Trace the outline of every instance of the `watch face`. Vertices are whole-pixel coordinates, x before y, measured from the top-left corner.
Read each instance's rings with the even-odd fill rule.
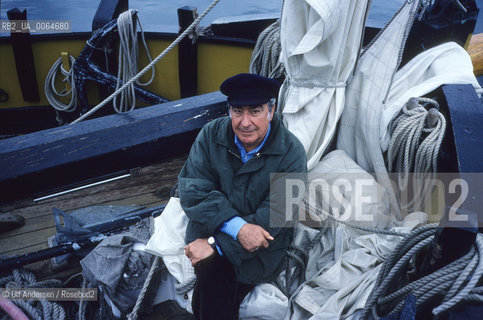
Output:
[[[216,242],[215,241],[214,237],[209,237],[208,240],[208,244],[212,245]]]

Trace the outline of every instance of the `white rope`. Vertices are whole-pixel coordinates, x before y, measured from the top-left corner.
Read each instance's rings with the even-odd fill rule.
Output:
[[[65,70],[62,64],[62,59],[61,57],[56,60],[50,69],[46,77],[44,87],[44,91],[47,99],[51,106],[58,111],[70,112],[74,111],[77,106],[77,95],[75,85],[73,67],[74,67],[75,59],[69,54],[70,67],[70,71]],[[67,92],[65,88],[59,92],[55,87],[56,77],[59,70],[64,77],[62,80],[63,83],[67,83],[70,87],[70,88]],[[70,96],[70,100],[68,104],[65,104],[57,99],[57,97],[65,97]]]
[[[71,123],[76,123],[83,120],[104,106],[108,103],[123,90],[136,81],[141,77],[154,65],[176,46],[185,37],[194,29],[197,25],[211,10],[220,0],[214,0],[208,7],[186,30],[149,64],[135,76],[125,83],[117,90],[108,97],[98,105]]]
[[[175,284],[175,290],[178,295],[183,295],[187,293],[192,289],[194,288],[196,280],[196,275],[193,274],[192,276],[188,278],[185,282]]]
[[[137,15],[133,14],[135,11],[131,9],[120,14],[117,20],[118,27],[117,25],[120,40],[119,45],[118,73],[117,77],[116,90],[120,88],[122,84],[127,82],[137,74],[138,42],[136,28],[136,24],[139,24],[143,44],[149,61],[151,64],[152,60],[146,43],[141,23]],[[119,104],[117,100],[117,95],[113,100],[113,105],[116,112],[120,113],[134,110],[136,104],[134,83],[131,83],[127,88],[121,91]],[[151,66],[152,74],[150,80],[145,83],[141,83],[138,79],[134,82],[138,85],[143,86],[149,85],[153,81],[155,74],[155,70],[154,65]],[[133,16],[135,17],[135,21],[133,21]]]
[[[410,200],[402,199],[402,194],[400,194],[400,204],[402,209],[408,212],[422,210],[420,206],[425,204],[433,187],[433,182],[437,169],[437,159],[444,135],[446,127],[446,121],[444,117],[437,109],[439,106],[436,101],[428,98],[411,98],[402,109],[400,114],[393,121],[391,127],[392,135],[387,155],[388,171],[397,173],[397,180],[399,189],[402,193],[411,191],[412,195],[407,195]],[[427,111],[422,105],[422,103],[427,103],[436,107]],[[412,182],[412,189],[409,191],[409,182]],[[410,173],[414,173],[412,179],[409,178]]]

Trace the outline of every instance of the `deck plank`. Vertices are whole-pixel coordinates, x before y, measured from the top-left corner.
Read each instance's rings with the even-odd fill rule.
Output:
[[[30,247],[38,247],[45,243],[45,248],[47,248],[47,239],[56,233],[56,227],[49,227],[47,228],[38,229],[32,232],[10,236],[9,238],[1,239],[0,242],[1,254],[10,255],[18,254],[18,252],[28,253],[34,251],[30,251]]]
[[[65,212],[69,213],[81,208],[94,205],[136,205],[148,207],[159,205],[168,201],[170,191],[177,181],[177,176],[188,155],[183,155],[154,165],[135,169],[136,173],[130,177],[91,187],[37,202],[27,199],[10,203],[0,204],[0,212],[10,212],[23,216],[25,220],[25,226],[0,234],[0,254],[13,255],[28,253],[48,248],[47,239],[55,234],[56,230],[51,208],[55,207]]]
[[[0,205],[0,212],[11,212],[28,219],[38,216],[47,215],[51,215],[52,208],[56,207],[62,210],[70,211],[93,204],[84,204],[82,199],[88,198],[102,194],[103,197],[110,196],[106,201],[115,201],[123,198],[115,198],[121,195],[108,195],[113,190],[125,189],[130,187],[155,183],[158,184],[158,188],[173,186],[176,182],[178,174],[186,158],[185,154],[184,156],[152,166],[139,169],[139,176],[130,177],[109,183],[81,190],[53,198],[38,202],[26,201],[28,200],[17,202],[24,205],[17,207],[9,203]],[[93,199],[98,202],[103,200]],[[137,194],[142,193],[138,190]],[[76,199],[81,201],[73,201]],[[128,189],[132,192],[134,190]]]
[[[83,206],[98,205],[133,205],[151,207],[165,203],[167,199],[163,200],[153,194],[153,189],[149,189],[149,185],[144,188],[149,191],[133,197],[119,198],[119,193],[115,193],[113,198],[108,196],[114,194],[101,194],[98,196],[103,198],[104,202],[96,201],[97,197],[92,199],[86,199]],[[21,227],[8,232],[0,233],[0,248],[2,248],[2,240],[7,239],[13,236],[24,234],[37,230],[55,226],[53,214],[49,213],[50,214],[33,217],[26,220],[25,225]],[[129,193],[132,189],[122,191],[121,196]],[[70,209],[68,210],[57,208],[67,213],[75,211]],[[66,204],[67,209],[72,203],[72,201]],[[79,197],[75,201],[76,206],[79,202]]]

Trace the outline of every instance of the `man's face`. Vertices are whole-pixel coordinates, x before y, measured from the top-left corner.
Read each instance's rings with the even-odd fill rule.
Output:
[[[247,152],[253,150],[256,146],[262,142],[268,130],[269,124],[273,117],[273,108],[269,115],[268,103],[255,107],[244,106],[240,107],[230,107],[232,126],[234,132],[245,148]]]

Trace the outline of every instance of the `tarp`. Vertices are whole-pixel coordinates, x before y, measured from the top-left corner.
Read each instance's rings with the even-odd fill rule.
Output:
[[[104,239],[100,244],[80,261],[84,278],[87,282],[87,287],[95,286],[99,288],[100,292],[107,303],[111,307],[112,315],[119,317],[128,313],[134,306],[140,291],[143,286],[152,264],[153,256],[142,251],[142,248],[149,238],[150,231],[148,218],[130,228],[127,232],[110,236]]]
[[[361,41],[368,4],[367,0],[354,1],[350,0],[328,0],[324,1],[310,0],[284,0],[281,22],[281,34],[282,60],[285,66],[287,76],[280,93],[280,108],[283,113],[285,123],[288,129],[298,137],[307,152],[308,167],[309,171],[319,162],[334,136],[338,121],[344,108],[346,82],[351,74],[361,47]]]
[[[387,188],[394,216],[399,220],[403,219],[400,212],[396,197],[390,183],[379,142],[380,126],[380,117],[384,108],[384,100],[387,96],[395,72],[400,62],[404,45],[421,1],[406,1],[391,21],[363,53],[356,68],[354,76],[347,87],[345,109],[340,120],[337,141],[337,148],[343,150],[366,171],[375,173],[378,181]]]
[[[399,236],[377,234],[373,232],[364,232],[327,218],[319,229],[299,224],[293,245],[303,250],[321,230],[324,234],[308,253],[309,258],[306,270],[306,281],[301,284],[290,300],[290,306],[285,319],[340,319],[357,318],[358,313],[364,306],[371,291],[382,263],[400,241]],[[335,150],[326,155],[309,174],[308,183],[324,180],[327,184],[318,182],[320,195],[331,194],[330,189],[341,179],[354,183],[358,180],[366,180],[364,192],[366,198],[362,204],[359,197],[353,188],[344,189],[341,198],[348,204],[342,207],[337,201],[325,200],[329,203],[327,213],[334,216],[335,210],[342,210],[339,219],[353,225],[406,232],[415,227],[427,223],[427,215],[421,212],[413,213],[407,216],[400,227],[395,226],[390,214],[388,199],[385,195],[384,188],[375,181],[373,177],[362,169],[342,150]],[[357,210],[362,210],[361,214],[369,218],[361,222],[356,220]],[[307,201],[313,206],[325,207],[318,202],[315,196]],[[354,202],[359,207],[347,205]]]

